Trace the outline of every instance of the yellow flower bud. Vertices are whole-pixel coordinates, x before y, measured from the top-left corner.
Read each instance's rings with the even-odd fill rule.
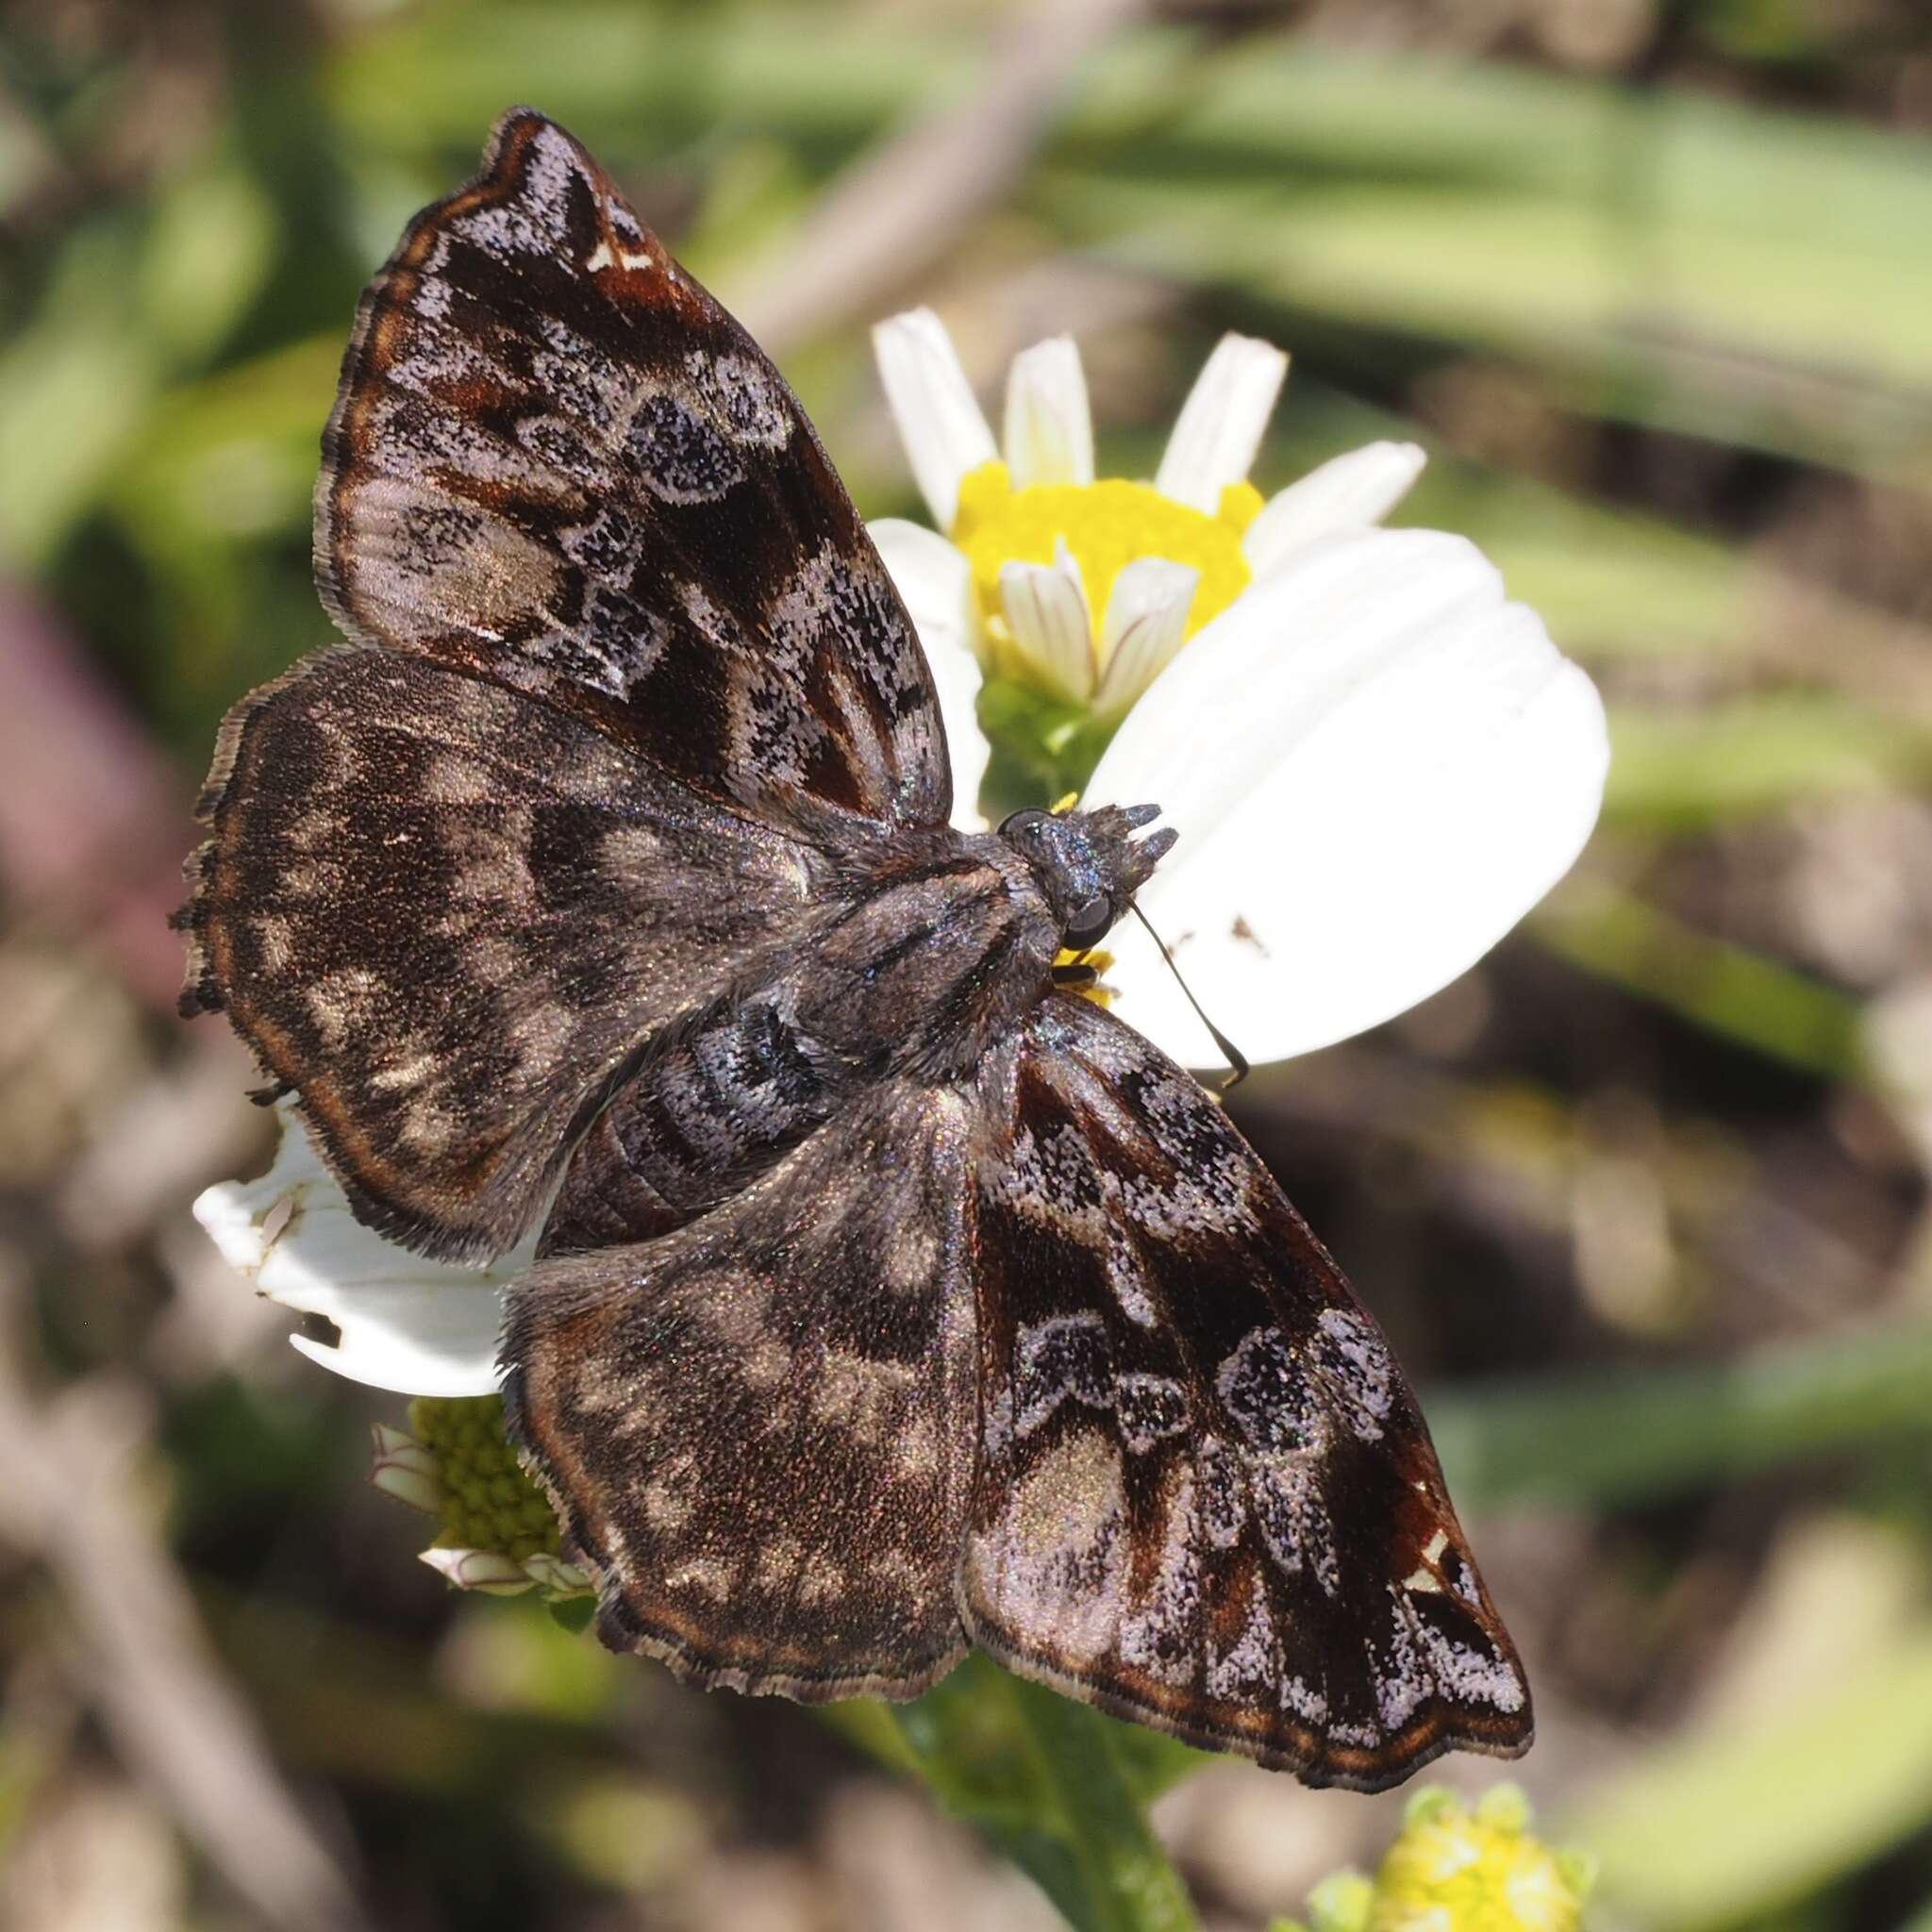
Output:
[[[1470,1811],[1446,1790],[1426,1788],[1409,1801],[1405,1824],[1375,1876],[1365,1932],[1577,1932],[1591,1874],[1586,1859],[1549,1849],[1530,1832],[1531,1809],[1520,1788],[1505,1784],[1490,1792]]]

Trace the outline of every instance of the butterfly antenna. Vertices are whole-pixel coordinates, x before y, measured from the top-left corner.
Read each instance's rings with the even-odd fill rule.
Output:
[[[1247,1076],[1251,1069],[1248,1060],[1205,1012],[1175,964],[1171,951],[1141,909],[1137,902],[1130,902],[1133,912],[1154,941],[1191,1006],[1209,1033],[1218,1049],[1229,1063],[1230,1073],[1221,1083],[1221,1091],[1229,1091]]]

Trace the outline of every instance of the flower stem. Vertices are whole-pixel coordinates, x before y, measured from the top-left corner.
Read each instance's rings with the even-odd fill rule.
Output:
[[[1043,1786],[1056,1802],[1089,1908],[1087,1922],[1097,1932],[1192,1932],[1198,1923],[1181,1881],[1152,1831],[1128,1785],[1107,1718],[1047,1689],[1012,1675],[1005,1683]]]
[[[938,1685],[909,1705],[828,1705],[821,1715],[853,1741],[896,1770],[914,1770],[953,1814],[969,1824],[1031,1877],[1078,1932],[1197,1932],[1198,1924],[1180,1880],[1147,1824],[1143,1805],[1198,1761],[1196,1754],[1155,1733],[1137,1730],[1008,1674],[983,1655],[970,1657]]]

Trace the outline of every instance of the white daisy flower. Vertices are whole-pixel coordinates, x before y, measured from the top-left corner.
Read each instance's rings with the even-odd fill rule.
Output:
[[[1456,978],[1501,939],[1570,867],[1594,824],[1607,765],[1607,737],[1599,695],[1472,544],[1440,532],[1375,528],[1422,468],[1415,446],[1381,442],[1334,459],[1265,502],[1245,479],[1287,369],[1280,351],[1241,336],[1224,340],[1188,397],[1153,485],[1095,476],[1092,430],[1076,349],[1059,338],[1017,358],[1008,388],[1003,460],[941,325],[921,310],[878,330],[881,371],[921,488],[944,535],[901,520],[872,525],[932,661],[952,750],[959,824],[974,828],[991,748],[978,717],[1001,708],[1032,752],[1083,770],[1087,803],[1158,804],[1181,839],[1139,896],[1207,1012],[1256,1063],[1313,1050],[1391,1018]],[[210,1188],[193,1209],[225,1257],[272,1298],[330,1323],[334,1339],[291,1338],[307,1356],[358,1380],[415,1394],[459,1396],[491,1392],[504,1289],[531,1260],[527,1246],[481,1270],[425,1261],[359,1226],[287,1107],[280,1153],[261,1180]],[[1115,1009],[1185,1065],[1220,1065],[1212,1041],[1138,923],[1126,921],[1108,937]],[[476,1569],[458,1581],[522,1588],[466,1549],[433,1559]]]
[[[1313,1050],[1390,1019],[1452,981],[1498,941],[1569,869],[1596,822],[1609,754],[1602,702],[1588,676],[1557,652],[1534,611],[1507,600],[1499,575],[1468,541],[1437,532],[1376,528],[1423,468],[1416,445],[1382,441],[1334,458],[1265,501],[1246,479],[1288,368],[1283,352],[1248,337],[1224,337],[1186,400],[1152,484],[1096,476],[1089,402],[1075,345],[1062,337],[1024,352],[1008,373],[1002,457],[941,323],[922,309],[881,324],[874,337],[885,390],[938,530],[897,519],[871,525],[934,665],[956,771],[957,823],[974,828],[994,735],[1041,782],[1040,803],[1077,784],[1086,805],[1157,803],[1180,840],[1139,898],[1205,1010],[1256,1064]],[[1217,1067],[1222,1058],[1142,928],[1129,920],[1108,938],[1116,1010],[1185,1065]]]

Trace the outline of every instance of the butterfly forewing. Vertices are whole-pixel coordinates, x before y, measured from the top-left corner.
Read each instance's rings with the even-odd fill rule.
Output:
[[[476,181],[419,217],[364,297],[325,440],[315,522],[318,585],[351,638],[391,650],[321,659],[248,699],[227,721],[202,808],[214,834],[192,863],[187,1011],[225,1008],[276,1082],[291,1087],[358,1209],[386,1233],[438,1255],[498,1252],[517,1240],[625,1057],[675,1012],[703,1004],[752,952],[794,934],[797,911],[837,864],[824,850],[896,822],[943,823],[950,798],[942,727],[923,655],[871,542],[796,402],[753,342],[672,260],[576,142],[539,115],[516,110],[498,125]]]
[[[498,125],[476,180],[420,216],[363,299],[328,428],[317,497],[316,564],[324,599],[349,632],[466,665],[583,718],[709,795],[772,814],[818,804],[908,824],[944,821],[951,800],[943,732],[927,665],[891,582],[820,442],[783,380],[745,333],[676,265],[580,145],[540,114],[515,109]]]
[[[1138,1035],[1085,1001],[1056,995],[986,1067],[974,1213],[981,1434],[961,1597],[974,1640],[1024,1673],[1205,1745],[1238,1750],[1318,1782],[1378,1788],[1455,1745],[1514,1754],[1530,1740],[1529,1700],[1520,1663],[1476,1574],[1415,1403],[1377,1328],[1218,1105]]]
[[[711,806],[570,715],[441,663],[366,645],[319,657],[239,707],[225,727],[207,800],[212,836],[191,866],[195,890],[181,918],[192,937],[185,1010],[225,1008],[270,1074],[297,1090],[304,1116],[364,1220],[413,1247],[449,1256],[501,1252],[524,1232],[600,1091],[634,1042],[803,924],[824,866],[816,849]]]

